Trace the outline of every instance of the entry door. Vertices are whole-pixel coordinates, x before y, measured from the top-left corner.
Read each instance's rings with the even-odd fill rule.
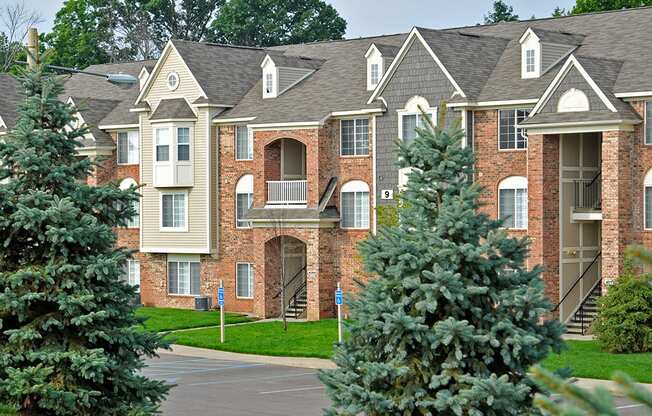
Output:
[[[288,284],[296,276],[296,278],[288,289],[288,295],[293,294],[293,288],[295,288],[305,280],[305,267],[306,263],[305,248],[305,244],[295,239],[283,238],[282,243],[283,258],[285,273],[284,281]],[[296,274],[300,272],[301,272],[299,276]]]
[[[597,221],[576,222],[572,220],[572,211],[574,203],[575,187],[575,181],[581,179],[593,180],[600,171],[601,161],[601,133],[562,134],[560,150],[560,251],[560,299],[568,292],[568,296],[560,308],[560,317],[563,322],[570,318],[579,305],[581,301],[599,279],[601,273],[599,260],[589,268],[601,248],[601,223]],[[587,272],[575,287],[572,286],[585,271]]]

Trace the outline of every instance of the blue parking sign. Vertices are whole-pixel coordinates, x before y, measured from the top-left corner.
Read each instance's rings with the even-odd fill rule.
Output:
[[[342,305],[343,303],[343,293],[341,289],[336,289],[335,294],[335,299],[336,305]]]
[[[218,287],[218,302],[219,306],[224,306],[224,288],[220,287],[219,289]]]

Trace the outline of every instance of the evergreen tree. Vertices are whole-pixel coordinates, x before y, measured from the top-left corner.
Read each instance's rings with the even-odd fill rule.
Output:
[[[501,22],[505,22],[518,21],[519,17],[514,11],[513,7],[509,5],[502,0],[498,0],[493,3],[492,9],[489,14],[484,16],[484,24],[493,24]]]
[[[536,414],[532,402],[536,387],[528,378],[527,369],[546,357],[551,350],[560,351],[562,326],[557,320],[541,322],[551,305],[544,293],[539,267],[527,271],[524,263],[528,252],[528,240],[509,237],[501,227],[501,222],[478,212],[480,187],[470,181],[473,176],[473,158],[471,149],[460,146],[463,133],[457,124],[448,130],[436,128],[417,129],[417,139],[409,147],[400,143],[399,166],[412,168],[406,188],[401,194],[405,202],[399,213],[399,225],[381,228],[360,245],[366,271],[375,276],[349,304],[351,321],[348,340],[335,348],[334,360],[338,368],[320,374],[334,405],[328,414],[351,415],[515,415]],[[440,115],[440,126],[445,118]]]
[[[155,411],[169,389],[163,382],[150,380],[138,372],[144,365],[142,356],[154,356],[163,343],[158,335],[140,330],[131,303],[136,290],[120,280],[121,270],[130,253],[113,245],[117,242],[112,227],[126,225],[127,218],[134,214],[131,202],[139,198],[135,189],[122,192],[116,184],[94,187],[86,185],[85,180],[94,167],[93,162],[79,156],[76,149],[88,127],[74,128],[72,107],[58,100],[63,88],[59,77],[44,74],[39,68],[24,72],[21,79],[27,97],[19,108],[19,117],[16,128],[0,141],[0,402],[15,405],[23,415],[114,415],[149,414]]]

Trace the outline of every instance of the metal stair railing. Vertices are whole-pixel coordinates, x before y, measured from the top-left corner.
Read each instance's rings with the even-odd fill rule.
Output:
[[[596,176],[591,180],[583,179],[578,179],[573,181],[574,185],[574,208],[585,209],[601,209],[601,179],[601,172],[598,172]]]

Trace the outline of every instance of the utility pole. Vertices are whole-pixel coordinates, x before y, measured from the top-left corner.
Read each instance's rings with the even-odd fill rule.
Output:
[[[36,28],[32,27],[28,29],[27,48],[28,51],[27,56],[27,60],[29,68],[32,69],[36,67],[39,63],[39,43],[38,32]]]

